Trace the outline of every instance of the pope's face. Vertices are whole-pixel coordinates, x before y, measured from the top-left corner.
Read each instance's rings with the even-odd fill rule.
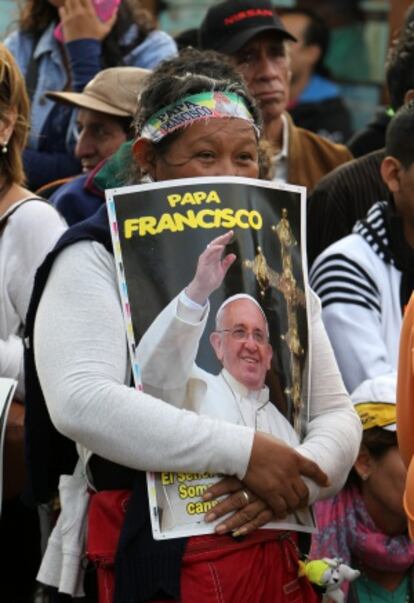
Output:
[[[251,301],[244,299],[231,302],[222,310],[217,327],[217,331],[212,334],[210,339],[218,359],[226,370],[240,383],[251,390],[260,390],[264,385],[266,374],[270,367],[272,355],[272,349],[268,341],[267,325],[263,315],[257,306]]]

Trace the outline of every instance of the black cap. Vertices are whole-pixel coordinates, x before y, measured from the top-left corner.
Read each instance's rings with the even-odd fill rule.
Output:
[[[226,0],[209,8],[199,28],[199,47],[204,50],[211,49],[227,54],[233,54],[241,48],[252,38],[261,32],[274,31],[280,38],[296,41],[293,35],[287,31],[275,13],[271,2],[266,0]]]

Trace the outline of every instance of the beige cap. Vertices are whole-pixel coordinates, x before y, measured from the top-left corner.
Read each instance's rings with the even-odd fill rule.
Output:
[[[100,72],[87,84],[82,92],[46,92],[47,97],[56,101],[95,111],[118,116],[133,117],[136,113],[139,95],[146,77],[151,71],[143,68],[122,66],[105,69]]]

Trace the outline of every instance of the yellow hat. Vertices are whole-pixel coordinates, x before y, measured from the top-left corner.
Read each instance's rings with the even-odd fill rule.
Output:
[[[351,395],[354,406],[360,417],[364,430],[374,427],[380,427],[390,431],[396,431],[396,371],[388,374],[372,378],[361,383],[354,391]]]

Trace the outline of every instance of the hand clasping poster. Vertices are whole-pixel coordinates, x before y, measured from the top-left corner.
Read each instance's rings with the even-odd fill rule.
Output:
[[[305,265],[305,188],[246,178],[215,177],[183,179],[130,186],[106,191],[108,211],[135,386],[169,403],[198,412],[198,408],[188,393],[198,387],[194,371],[200,370],[217,376],[222,368],[210,343],[209,336],[215,329],[215,318],[218,308],[228,297],[242,292],[251,295],[258,301],[266,316],[272,353],[271,364],[266,380],[270,401],[294,428],[298,440],[303,436],[309,412],[309,331],[307,307],[307,275]],[[153,534],[158,539],[213,532],[214,524],[205,524],[204,516],[214,503],[202,501],[203,490],[222,477],[208,473],[149,473],[148,484]],[[237,255],[219,288],[210,296],[208,317],[196,337],[172,331],[170,338],[162,320],[172,302],[191,281],[195,273],[199,256],[211,241],[230,230],[235,233],[225,252]],[[272,526],[311,531],[314,525],[309,513],[304,517],[291,517]],[[221,407],[210,416],[246,425],[250,424],[240,411],[232,414],[227,397]],[[143,337],[151,325],[151,337]]]

